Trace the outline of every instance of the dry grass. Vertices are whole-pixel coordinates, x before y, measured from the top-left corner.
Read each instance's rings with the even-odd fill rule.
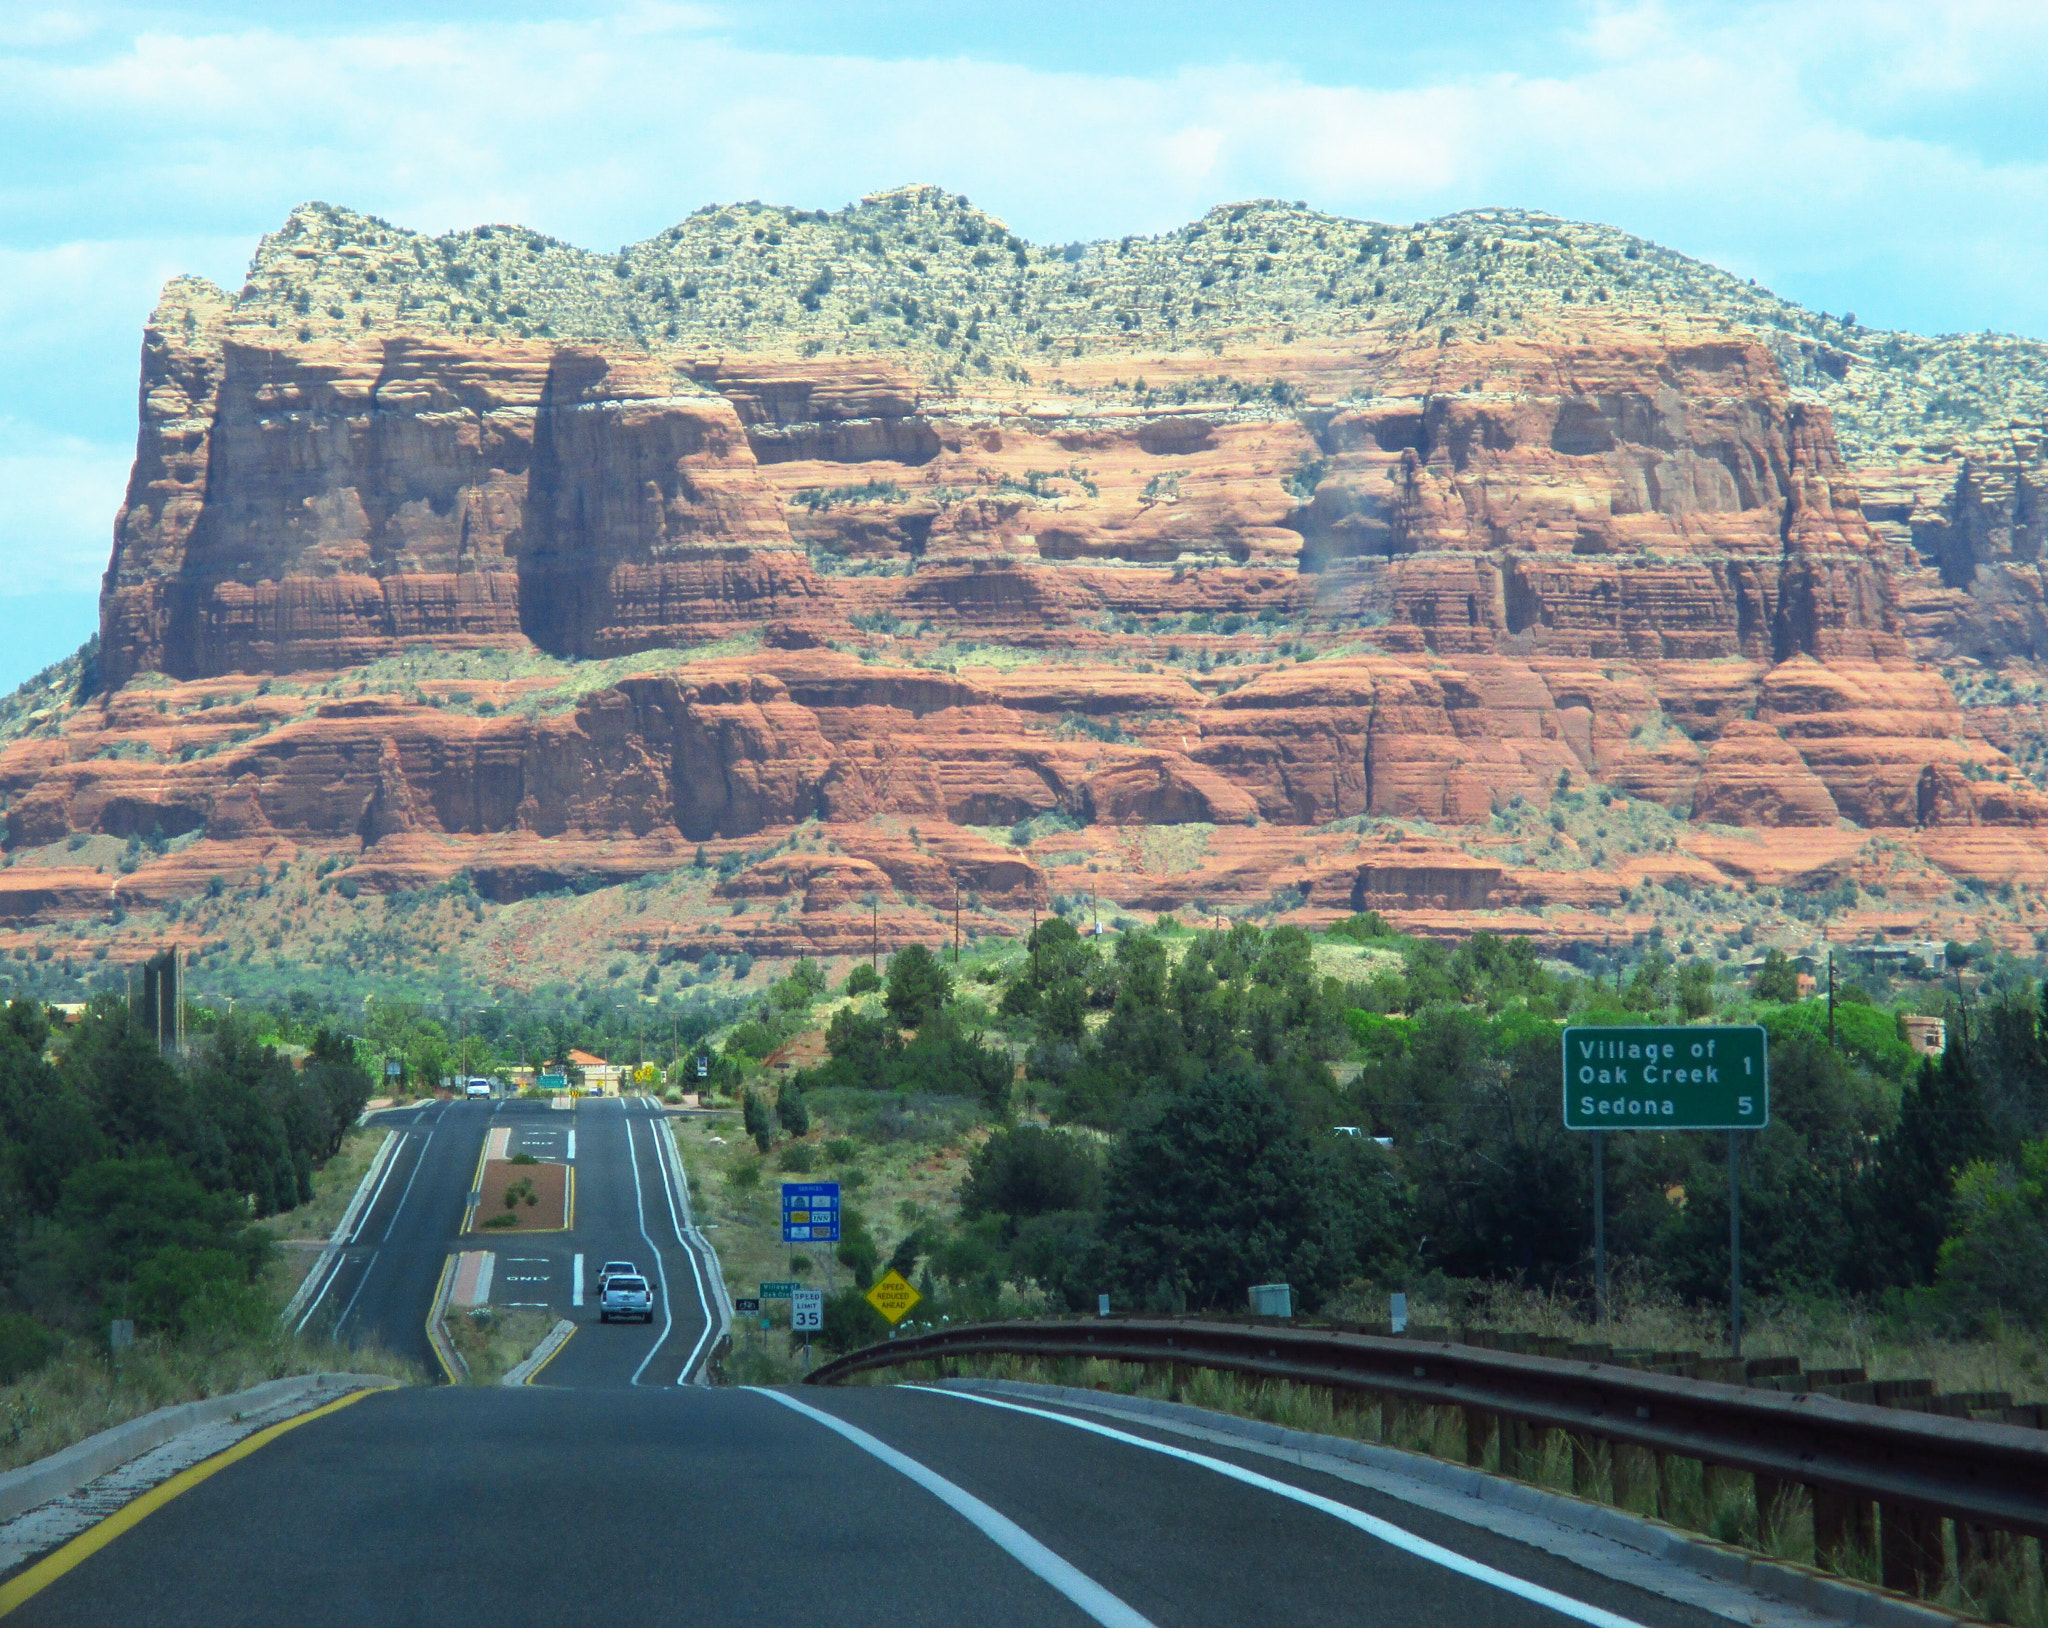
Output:
[[[812,1131],[801,1143],[812,1150],[816,1166],[806,1174],[782,1169],[781,1157],[791,1144],[785,1140],[764,1160],[743,1133],[738,1114],[716,1120],[670,1121],[690,1181],[693,1208],[718,1254],[729,1291],[737,1297],[754,1296],[763,1280],[799,1280],[828,1290],[851,1281],[826,1246],[790,1246],[781,1239],[779,1188],[781,1181],[840,1181],[844,1200],[864,1214],[885,1260],[899,1239],[928,1217],[953,1218],[975,1131],[948,1145],[860,1140],[814,1104]],[[841,1164],[827,1156],[825,1146],[843,1140],[855,1143],[854,1158]],[[788,1302],[768,1302],[765,1308],[778,1328],[787,1328]]]
[[[553,1327],[557,1319],[551,1310],[527,1307],[502,1308],[480,1307],[469,1310],[451,1310],[446,1320],[450,1340],[466,1365],[469,1385],[486,1386],[500,1384],[505,1374],[526,1358]]]
[[[1936,1338],[1854,1305],[1764,1303],[1745,1307],[1744,1356],[1795,1356],[1808,1368],[1864,1367],[1872,1379],[1931,1378],[1940,1393],[2008,1390],[2017,1402],[2048,1401],[2048,1342],[2021,1330],[2006,1330],[1994,1338],[1967,1340]],[[1509,1285],[1478,1285],[1451,1297],[1410,1292],[1410,1324],[1482,1327],[1576,1341],[1601,1341],[1618,1347],[1727,1354],[1725,1309],[1691,1304],[1623,1282],[1615,1284],[1608,1321],[1595,1327],[1581,1302]],[[1385,1294],[1361,1290],[1341,1297],[1325,1308],[1332,1319],[1363,1322],[1384,1321],[1388,1310]]]
[[[316,1238],[324,1241],[332,1234],[377,1153],[392,1132],[374,1127],[347,1131],[338,1152],[313,1174],[315,1196],[306,1204],[273,1217],[264,1223],[279,1238]]]
[[[424,1378],[410,1361],[373,1347],[356,1348],[291,1339],[280,1332],[254,1339],[142,1339],[115,1359],[81,1343],[74,1343],[43,1368],[13,1386],[0,1387],[0,1470],[27,1464],[109,1428],[165,1406],[227,1394],[274,1378],[324,1371],[384,1374],[412,1384]]]

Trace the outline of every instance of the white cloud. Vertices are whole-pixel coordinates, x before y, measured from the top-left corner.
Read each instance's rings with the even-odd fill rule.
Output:
[[[266,27],[121,32],[83,7],[23,14],[0,33],[0,349],[10,412],[1,548],[71,581],[101,563],[131,422],[137,331],[164,275],[193,268],[232,284],[255,238],[297,201],[321,196],[426,229],[512,219],[599,249],[653,233],[703,202],[750,197],[823,207],[913,179],[961,190],[1040,242],[1169,229],[1215,203],[1268,194],[1397,222],[1481,203],[1521,204],[1607,220],[1718,260],[1793,295],[1882,324],[2048,330],[2048,172],[2033,142],[1968,124],[1970,107],[2023,95],[2048,47],[2048,8],[2015,0],[1593,5],[1578,11],[1537,74],[1473,40],[1467,67],[1384,87],[1322,83],[1319,62],[1108,72],[1053,71],[948,52],[890,59],[739,47],[703,7],[636,0],[607,20],[405,26],[383,23],[294,35],[287,7]]]
[[[0,418],[0,597],[95,589],[109,557],[112,522],[125,491],[133,443],[103,443],[49,432],[12,418]]]

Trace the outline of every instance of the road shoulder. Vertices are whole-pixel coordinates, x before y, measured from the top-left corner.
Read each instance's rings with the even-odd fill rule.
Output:
[[[918,1388],[1007,1399],[1056,1410],[1064,1409],[1313,1470],[1555,1556],[1620,1583],[1752,1628],[1806,1628],[1853,1623],[1862,1628],[1951,1628],[1964,1619],[1936,1607],[1766,1557],[1579,1498],[1381,1445],[1307,1432],[1157,1399],[1008,1380],[963,1377]]]

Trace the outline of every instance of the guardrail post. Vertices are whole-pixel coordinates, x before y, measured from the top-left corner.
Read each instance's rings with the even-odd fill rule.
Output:
[[[1877,1550],[1877,1512],[1875,1502],[1833,1487],[1809,1486],[1808,1490],[1813,1506],[1815,1564],[1827,1570],[1843,1571],[1853,1549],[1874,1556]]]
[[[1645,1514],[1655,1514],[1659,1505],[1657,1456],[1648,1449],[1625,1443],[1612,1443],[1610,1465],[1613,1500],[1617,1507]]]
[[[1881,1580],[1885,1587],[1918,1595],[1932,1594],[1938,1587],[1945,1567],[1940,1515],[1920,1508],[1887,1502],[1880,1506]]]
[[[1757,1474],[1752,1477],[1754,1498],[1758,1520],[1757,1529],[1759,1545],[1769,1549],[1773,1535],[1781,1530],[1790,1516],[1792,1485],[1778,1478]]]
[[[1462,1408],[1465,1438],[1464,1461],[1470,1467],[1487,1468],[1488,1448],[1492,1449],[1494,1466],[1501,1466],[1501,1419],[1499,1415],[1469,1406]]]
[[[1611,1497],[1614,1477],[1611,1445],[1607,1438],[1583,1431],[1567,1432],[1572,1456],[1572,1485],[1574,1493],[1581,1497],[1598,1499]]]

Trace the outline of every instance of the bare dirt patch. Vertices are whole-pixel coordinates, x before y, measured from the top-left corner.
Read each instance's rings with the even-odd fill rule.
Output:
[[[493,1160],[485,1162],[479,1202],[470,1231],[484,1234],[564,1230],[568,1224],[568,1165],[547,1162],[517,1163],[510,1160]],[[499,1218],[511,1216],[509,1223]]]

